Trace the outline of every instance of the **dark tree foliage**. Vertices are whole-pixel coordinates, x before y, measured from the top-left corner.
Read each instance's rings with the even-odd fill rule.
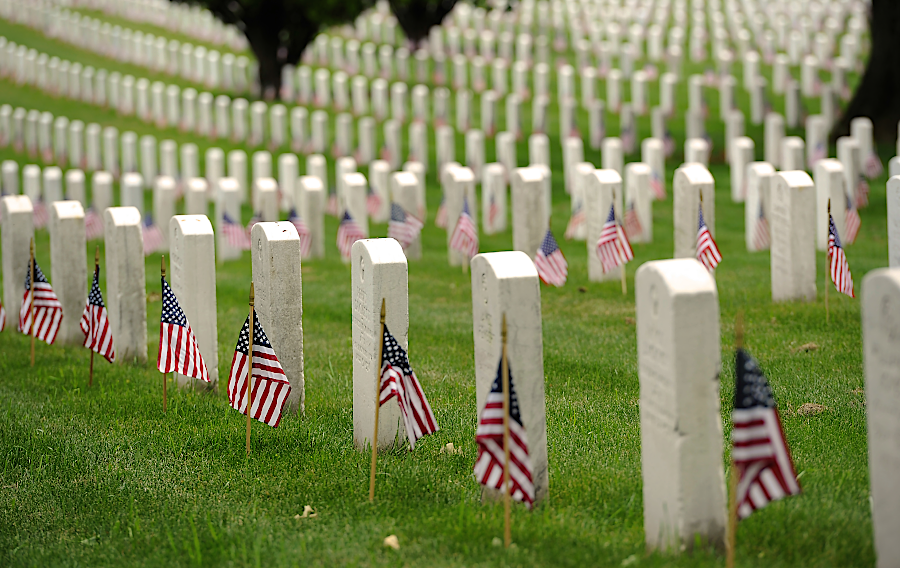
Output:
[[[873,122],[875,138],[880,141],[895,141],[897,134],[897,125],[900,118],[900,34],[900,0],[872,0],[870,19],[871,38],[872,42],[870,56],[866,69],[853,97],[842,117],[836,124],[831,134],[832,141],[841,136],[848,135],[850,131],[850,121],[857,116],[868,116]]]
[[[278,98],[280,92],[282,67],[286,64],[296,64],[305,48],[323,28],[352,21],[365,9],[373,4],[375,0],[171,0],[176,2],[200,5],[224,22],[238,27],[245,34],[251,49],[259,62],[259,80],[263,96],[268,99]]]
[[[414,48],[418,48],[421,41],[427,37],[431,27],[441,24],[445,16],[450,13],[458,0],[389,0],[390,7],[404,33],[412,43]]]

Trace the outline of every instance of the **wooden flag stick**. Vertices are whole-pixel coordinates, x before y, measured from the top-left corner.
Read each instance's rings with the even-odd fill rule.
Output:
[[[510,466],[510,452],[509,443],[510,433],[509,420],[510,414],[509,375],[507,348],[507,328],[506,315],[503,313],[501,328],[502,347],[501,368],[503,384],[503,437],[504,459],[504,547],[509,548],[511,541],[511,503]]]
[[[827,258],[825,274],[825,300],[826,322],[828,326],[830,317],[829,310],[829,290],[830,286],[831,256],[830,237],[827,251]],[[831,214],[831,206],[830,199],[828,199],[827,206],[829,225],[829,232],[830,234]]]
[[[383,297],[381,306],[380,319],[380,334],[378,340],[378,357],[376,361],[375,417],[372,444],[369,497],[370,503],[374,502],[376,473],[377,453],[378,432],[380,403],[381,377],[381,360],[383,355],[384,333],[385,326],[386,306],[385,300]]]
[[[726,567],[730,568],[734,567],[736,548],[736,533],[738,521],[737,502],[737,486],[739,482],[739,477],[736,464],[733,455],[734,448],[732,446],[732,453],[729,494],[729,506],[727,556]],[[738,312],[735,322],[735,348],[740,350],[743,346],[743,312]]]
[[[30,305],[29,309],[30,321],[30,328],[29,332],[30,338],[30,348],[31,366],[33,367],[35,363],[35,333],[34,322],[35,318],[34,309],[34,296],[36,271],[35,266],[35,254],[34,239],[32,238],[30,242],[30,270],[31,274],[30,283]]]
[[[255,328],[255,315],[254,311],[255,299],[255,292],[254,283],[251,281],[249,301],[249,345],[248,350],[249,366],[247,379],[246,396],[247,400],[246,425],[246,453],[249,458],[250,452],[251,428],[252,394],[253,364],[253,355]]]
[[[92,385],[93,369],[95,344],[96,340],[96,335],[97,331],[92,324],[91,329],[92,336],[91,339],[90,359],[89,374],[89,389]],[[99,269],[99,245],[97,245],[95,253],[95,275]]]
[[[164,413],[168,412],[167,411],[167,373],[163,373],[163,405]],[[166,275],[165,255],[161,255],[161,277],[164,281]],[[164,294],[164,290],[161,290],[161,294]]]

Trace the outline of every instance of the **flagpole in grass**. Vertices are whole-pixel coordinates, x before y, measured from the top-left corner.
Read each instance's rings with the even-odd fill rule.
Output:
[[[736,549],[736,533],[738,521],[737,500],[737,486],[739,482],[739,476],[733,454],[734,448],[732,445],[732,452],[729,495],[729,506],[727,555],[726,568],[734,568]],[[743,316],[742,312],[738,312],[735,322],[735,350],[743,349]]]
[[[509,446],[510,430],[509,420],[510,416],[509,373],[507,350],[507,322],[505,312],[502,317],[501,332],[502,345],[501,368],[503,387],[503,418],[504,478],[504,548],[509,548],[511,541],[511,495],[510,472],[510,450]]]
[[[94,362],[94,344],[96,340],[96,335],[97,331],[93,325],[91,327],[91,331],[93,335],[91,338],[90,360],[89,373],[89,383],[88,385],[89,389],[92,385],[92,381]],[[97,245],[95,253],[95,274],[99,269],[99,245]]]
[[[255,327],[255,315],[254,311],[255,299],[255,290],[253,281],[251,281],[249,300],[249,348],[248,352],[249,356],[249,365],[246,392],[247,396],[246,443],[246,453],[249,458],[250,452],[251,430],[252,396],[253,358]]]
[[[386,307],[385,299],[383,297],[381,306],[380,319],[380,332],[378,342],[378,357],[376,361],[375,417],[372,444],[369,497],[370,503],[374,502],[377,455],[377,448],[380,402],[381,378],[381,362],[383,353]]]
[[[32,238],[30,242],[30,304],[29,308],[30,320],[30,328],[29,332],[30,338],[30,361],[32,368],[35,363],[35,335],[34,322],[35,318],[34,309],[34,296],[36,272],[35,267],[35,254],[34,239]]]
[[[165,414],[167,411],[167,373],[163,372],[163,408]],[[164,282],[166,275],[165,255],[161,255],[161,277]],[[161,295],[164,295],[164,290],[161,289]]]
[[[829,303],[830,273],[831,255],[830,236],[829,238],[829,242],[827,246],[827,258],[825,274],[825,300],[826,322],[827,326],[829,323]],[[831,222],[831,201],[829,197],[827,204],[827,208],[829,223],[829,227]]]

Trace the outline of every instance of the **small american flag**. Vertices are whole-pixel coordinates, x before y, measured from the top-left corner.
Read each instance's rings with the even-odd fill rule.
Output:
[[[392,398],[397,399],[402,415],[411,449],[419,438],[434,433],[439,429],[433,412],[428,402],[420,383],[410,365],[407,354],[385,326],[383,336],[379,406],[383,405]]]
[[[388,230],[388,237],[396,239],[401,245],[403,249],[408,248],[418,237],[424,224],[414,216],[408,213],[398,203],[391,203],[391,215]]]
[[[631,200],[626,210],[624,221],[626,233],[629,239],[633,239],[643,234],[643,228],[636,210],[634,200]]]
[[[369,192],[366,198],[366,211],[369,215],[369,217],[375,217],[378,213],[381,208],[381,196],[376,193],[374,188],[370,184],[369,188]]]
[[[250,362],[250,317],[248,316],[240,331],[232,362],[228,386],[230,406],[242,414],[247,415],[247,392],[248,370],[252,365],[251,390],[251,417],[272,427],[277,427],[280,422],[283,407],[291,392],[291,386],[254,310],[253,356]]]
[[[756,250],[767,250],[770,246],[770,230],[768,222],[765,216],[763,204],[760,202],[756,225],[754,235],[754,246]]]
[[[143,249],[145,256],[153,253],[159,250],[164,245],[164,238],[161,229],[153,221],[152,217],[148,215],[144,220],[142,226]]]
[[[0,331],[3,331],[5,329],[6,319],[6,312],[2,304],[2,302],[0,302]]]
[[[658,74],[658,70],[656,66],[648,63],[643,68],[646,75],[647,81],[653,81],[657,78]]]
[[[469,211],[467,199],[464,198],[463,210],[460,214],[450,240],[450,248],[456,250],[470,258],[478,254],[479,244],[477,230],[471,217]]]
[[[437,211],[435,219],[435,225],[440,228],[445,229],[447,228],[447,212],[445,204],[445,201],[442,197],[442,200]]]
[[[809,166],[810,169],[813,169],[816,163],[821,160],[827,158],[827,151],[824,142],[818,142],[815,146],[813,150],[812,155]]]
[[[186,376],[209,382],[209,375],[195,336],[185,315],[165,278],[161,278],[162,296],[162,304],[160,324],[160,335],[158,353],[158,370],[163,373],[176,372]]]
[[[650,187],[653,192],[656,199],[659,200],[666,200],[666,192],[663,183],[662,177],[658,171],[652,168],[650,178]]]
[[[852,200],[847,196],[846,212],[845,213],[845,238],[844,242],[848,244],[852,244],[856,238],[861,225],[861,220],[857,208],[853,206]]]
[[[542,242],[541,246],[538,250],[534,262],[539,276],[544,283],[552,286],[561,287],[566,283],[567,277],[567,262],[554,237],[550,229],[548,229]]]
[[[571,216],[564,234],[565,239],[570,240],[576,237],[578,231],[585,221],[585,213],[582,205],[580,203],[576,205],[575,210]]]
[[[90,241],[102,238],[104,231],[103,221],[101,217],[93,208],[89,208],[84,217],[85,224],[86,240]]]
[[[872,179],[881,176],[884,170],[883,165],[878,155],[873,152],[873,153],[869,155],[865,162],[866,177]]]
[[[666,157],[670,157],[674,154],[675,150],[675,142],[673,137],[670,131],[666,128],[664,133],[663,144],[664,149],[664,153]]]
[[[630,154],[634,152],[635,146],[635,128],[633,120],[621,126],[620,131],[620,137],[624,154]]]
[[[496,377],[481,413],[476,433],[476,439],[479,451],[474,470],[477,481],[481,484],[496,489],[504,489],[505,450],[504,445],[504,398],[501,360]],[[510,493],[512,498],[525,503],[530,508],[534,500],[535,493],[526,433],[521,417],[517,394],[514,387],[512,373],[510,368],[509,373],[509,464]]]
[[[736,355],[736,385],[734,409],[732,415],[734,424],[732,457],[739,473],[736,497],[737,511],[740,519],[747,518],[752,512],[765,506],[770,502],[800,493],[800,489],[789,450],[786,443],[771,387],[754,359],[744,349],[738,349]]]
[[[829,214],[829,239],[828,252],[830,260],[830,270],[831,278],[835,286],[838,291],[851,297],[855,297],[853,287],[852,277],[846,257],[832,216]]]
[[[110,326],[108,320],[108,315],[103,300],[99,284],[99,267],[95,267],[92,285],[80,323],[80,327],[85,335],[84,346],[101,355],[111,363],[115,361],[115,354]]]
[[[41,229],[45,228],[49,220],[49,214],[47,209],[42,200],[39,200],[33,204],[33,223],[35,229]]]
[[[262,216],[261,212],[255,212],[249,221],[246,227],[245,231],[247,235],[249,241],[252,229],[254,225],[262,221]]]
[[[856,190],[856,204],[857,208],[865,208],[868,204],[868,197],[870,189],[868,183],[862,175],[860,175]]]
[[[346,258],[350,256],[353,243],[361,239],[365,239],[366,235],[356,221],[350,216],[349,211],[345,211],[344,216],[339,226],[337,234],[337,245],[342,256]]]
[[[36,338],[51,344],[55,341],[63,315],[62,306],[45,276],[36,261],[32,259],[35,276],[35,283],[34,290],[32,290],[32,276],[31,263],[24,283],[25,291],[19,317],[19,331],[29,336],[33,333]],[[34,306],[34,326],[32,330],[32,293]]]
[[[312,239],[309,227],[297,213],[295,209],[291,209],[288,217],[288,221],[293,224],[297,231],[300,239],[301,258],[306,258],[309,254]]]
[[[597,254],[601,261],[604,273],[611,271],[618,266],[623,265],[633,259],[633,252],[627,237],[621,227],[618,223],[615,214],[614,205],[611,205],[609,214],[603,228],[599,239],[596,246]]]
[[[326,213],[333,216],[338,216],[339,209],[338,204],[336,193],[332,191],[329,195],[326,206]]]
[[[227,214],[223,214],[223,223],[222,230],[228,243],[232,248],[240,250],[250,250],[250,239],[245,229],[241,224],[236,222]]]
[[[698,228],[696,250],[696,258],[710,271],[715,269],[722,259],[720,252],[704,220],[701,203],[698,210]]]
[[[499,208],[495,196],[492,191],[489,197],[488,218],[490,226],[494,228],[497,217],[499,213]]]

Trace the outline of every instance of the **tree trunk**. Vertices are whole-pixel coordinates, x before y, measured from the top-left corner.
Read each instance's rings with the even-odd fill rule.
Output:
[[[258,62],[260,94],[264,100],[274,100],[280,98],[281,84],[281,72],[285,63],[283,58],[279,58],[279,46],[277,33],[271,34],[266,30],[248,26],[246,34],[249,44]]]
[[[853,97],[840,120],[836,123],[831,134],[832,142],[841,136],[849,135],[851,120],[856,117],[868,116],[873,122],[875,140],[882,142],[896,141],[898,122],[900,118],[900,34],[900,3],[896,0],[872,0],[870,20],[871,38],[872,42],[870,56],[866,69]]]

